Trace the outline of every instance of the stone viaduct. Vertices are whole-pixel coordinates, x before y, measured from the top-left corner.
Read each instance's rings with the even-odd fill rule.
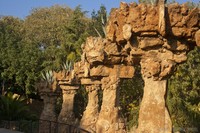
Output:
[[[126,132],[124,122],[119,113],[119,94],[120,80],[134,77],[134,67],[137,63],[141,65],[141,73],[145,84],[143,97],[140,108],[137,133],[172,133],[172,123],[165,102],[166,84],[168,78],[173,71],[174,66],[187,60],[187,52],[192,49],[195,45],[200,46],[200,35],[199,10],[198,8],[190,9],[185,4],[179,5],[177,3],[166,5],[161,1],[156,5],[151,5],[131,3],[129,4],[122,2],[119,8],[112,10],[106,29],[107,33],[106,38],[92,37],[87,38],[86,42],[82,46],[82,58],[80,62],[75,62],[73,71],[63,71],[58,73],[54,73],[54,80],[53,84],[43,84],[41,95],[44,100],[44,109],[41,116],[41,119],[53,120],[70,124],[75,124],[75,119],[73,109],[74,96],[79,88],[80,84],[85,85],[88,93],[88,103],[79,126],[91,132],[102,133],[122,133]],[[55,108],[55,99],[58,95],[59,88],[61,87],[63,99],[62,109],[58,118],[55,117],[54,106]],[[100,112],[98,110],[98,95],[97,91],[101,88],[103,91],[103,99]],[[64,132],[64,129],[61,128],[59,132]]]

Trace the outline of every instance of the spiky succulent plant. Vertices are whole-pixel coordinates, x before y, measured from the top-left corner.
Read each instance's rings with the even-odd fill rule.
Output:
[[[41,73],[42,77],[43,80],[48,82],[49,83],[53,83],[54,80],[53,75],[53,71],[51,70],[44,72]]]
[[[73,69],[73,65],[71,64],[74,64],[70,61],[65,61],[67,62],[63,63],[63,67],[62,65],[63,70],[71,71]]]

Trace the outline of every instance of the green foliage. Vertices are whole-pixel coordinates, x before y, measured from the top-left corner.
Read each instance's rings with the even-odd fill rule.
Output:
[[[40,65],[42,61],[42,59],[41,54],[38,48],[33,45],[28,44],[23,41],[21,49],[19,52],[19,56],[21,56],[15,60],[18,60],[18,67],[14,69],[17,69],[16,77],[15,77],[17,82],[16,83],[21,86],[25,90],[25,94],[28,95],[34,94],[34,96],[37,92],[34,87],[36,82],[40,79],[40,74],[43,69],[44,68]]]
[[[34,82],[38,80],[39,74],[41,69],[41,65],[37,65],[41,62],[41,60],[39,51],[40,50],[32,45],[30,45],[23,40],[24,34],[23,25],[23,21],[17,18],[9,17],[4,17],[0,19],[0,51],[0,81],[5,84],[5,89],[12,88],[20,88],[24,93],[28,95],[33,92],[36,93],[34,89]]]
[[[25,41],[31,43],[31,45],[37,45],[41,50],[41,56],[43,57],[42,66],[47,70],[62,70],[62,63],[68,60],[74,62],[80,59],[81,51],[81,45],[89,34],[87,33],[88,29],[88,24],[90,20],[85,17],[85,12],[81,10],[80,6],[76,7],[74,11],[68,7],[55,5],[49,8],[37,8],[33,10],[31,14],[25,20],[24,26],[25,30]]]
[[[30,15],[25,18],[25,20],[21,20],[17,18],[11,17],[1,17],[0,20],[0,81],[3,86],[4,87],[0,88],[6,91],[9,88],[17,88],[19,89],[28,96],[32,95],[37,93],[34,86],[37,81],[40,80],[42,71],[55,70],[61,70],[63,62],[67,60],[71,62],[77,61],[80,57],[81,53],[81,45],[89,34],[88,32],[90,19],[85,17],[85,12],[83,12],[79,5],[74,11],[68,7],[55,5],[49,8],[39,8],[33,9]]]
[[[63,67],[62,65],[63,69],[64,70],[71,71],[73,68],[72,62],[66,61],[66,63],[63,63]]]
[[[97,95],[98,93],[98,107],[99,105],[98,110],[100,112],[103,98],[103,90],[101,89],[99,89]]]
[[[187,6],[191,9],[196,8],[200,8],[200,1],[199,3],[195,3],[191,1],[187,1],[189,2],[186,2]]]
[[[79,119],[79,121],[82,117],[84,111],[87,105],[88,99],[87,94],[88,96],[88,94],[85,89],[84,86],[81,86],[80,89],[78,89],[74,99],[74,111],[75,117]]]
[[[190,0],[186,1],[185,3],[189,8],[190,9],[196,8],[200,8],[200,2],[196,3],[192,1],[188,1]],[[167,4],[179,3],[177,2],[179,1],[173,0],[167,0]]]
[[[43,80],[49,82],[47,83],[52,84],[54,82],[53,73],[53,72],[54,71],[51,70],[41,73],[42,77]]]
[[[174,127],[189,128],[195,127],[200,129],[200,124],[199,126],[200,120],[200,76],[199,78],[200,72],[200,48],[196,47],[195,48],[195,49],[188,53],[188,58],[186,62],[178,66],[176,71],[168,81],[168,86],[167,103],[172,120]]]
[[[58,117],[62,108],[63,98],[62,97],[58,97],[56,101],[55,112]]]
[[[67,59],[70,61],[74,61],[80,59],[81,53],[81,46],[85,41],[86,39],[89,35],[88,31],[89,29],[89,25],[88,25],[90,21],[89,19],[85,17],[86,12],[82,10],[80,6],[77,6],[74,11],[70,18],[69,23],[66,28],[66,36],[68,44],[70,47],[70,53]],[[69,56],[73,57],[75,58],[69,58]]]
[[[103,5],[101,5],[99,10],[96,12],[94,9],[91,15],[92,19],[92,22],[90,23],[91,33],[89,33],[93,36],[98,36],[105,37],[106,33],[105,27],[107,23],[107,14],[106,7]]]
[[[59,70],[63,69],[68,70],[72,70],[72,63],[80,59],[81,51],[81,45],[89,35],[106,37],[105,26],[107,22],[107,14],[105,6],[102,5],[98,11],[93,11],[91,15],[91,19],[85,17],[86,12],[82,11],[80,5],[73,10],[66,6],[60,6],[56,5],[48,8],[39,8],[33,9],[30,15],[23,20],[12,17],[0,17],[0,81],[2,85],[1,90],[24,93],[26,96],[37,93],[34,86],[36,82],[42,78],[50,83],[53,83],[52,70]],[[189,53],[187,62],[178,66],[174,75],[169,79],[168,86],[167,102],[174,127],[195,127],[199,128],[200,118],[200,76],[200,48],[196,48]],[[122,83],[120,95],[121,114],[127,119],[129,130],[133,125],[137,126],[139,106],[143,93],[143,81],[139,72],[141,68],[137,67],[134,79],[124,80]],[[10,120],[25,119],[29,118],[30,114],[27,114],[28,108],[24,104],[24,100],[20,97],[14,97],[9,92],[5,96],[1,96],[0,105],[0,119]],[[74,106],[75,116],[80,119],[87,103],[87,93],[83,87],[76,93]],[[139,2],[154,4],[157,0],[139,0]],[[187,2],[188,6],[191,8],[199,7],[199,5],[192,2]],[[59,113],[62,101],[62,99],[58,99],[57,104],[57,112]],[[102,102],[102,91],[99,91],[99,106]],[[169,3],[176,2],[173,0],[169,1]],[[67,63],[63,64],[67,59]],[[45,71],[46,73],[40,74]]]
[[[153,4],[157,4],[158,0],[140,0],[137,2],[142,3],[155,5]]]
[[[19,57],[20,43],[22,39],[21,34],[21,28],[22,21],[19,20],[19,19],[11,17],[4,17],[0,19],[0,58],[0,68],[1,76],[2,80],[3,78],[12,79],[13,77],[16,73],[17,72],[15,68],[18,68],[18,62],[17,58]]]
[[[8,93],[4,96],[1,96],[0,99],[0,119],[3,120],[9,120],[9,121],[25,119],[29,119],[29,118],[34,115],[32,115],[28,113],[29,109],[28,106],[27,106],[24,104],[26,99],[24,97],[17,95],[12,94],[14,93]]]
[[[143,80],[141,76],[140,70],[140,66],[136,66],[136,71],[135,76],[131,79],[127,79],[122,82],[120,93],[120,105],[122,109],[121,112],[124,117],[127,118],[128,129],[132,128],[133,126],[137,126],[138,124],[139,108],[140,102],[142,98],[143,94],[143,90],[144,84]]]

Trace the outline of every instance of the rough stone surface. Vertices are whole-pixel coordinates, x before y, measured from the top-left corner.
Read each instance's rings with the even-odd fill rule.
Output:
[[[198,30],[195,35],[195,39],[197,46],[200,46],[200,30]]]
[[[132,78],[134,75],[135,70],[133,66],[116,65],[112,66],[103,66],[99,65],[98,67],[94,67],[90,69],[90,76],[93,77],[93,76],[96,77],[94,76],[99,77],[97,76],[108,77],[110,74],[111,76],[112,71],[114,71],[118,72],[119,79],[120,78]]]
[[[140,107],[139,115],[138,128],[137,132],[140,133],[171,133],[172,131],[172,124],[167,110],[165,106],[165,101],[164,97],[166,92],[166,85],[167,81],[166,80],[156,81],[152,78],[143,77],[145,84],[143,98]]]
[[[41,122],[40,120],[39,130],[40,128],[39,132],[42,133],[44,133],[49,132],[49,128],[52,132],[53,133],[57,132],[56,131],[56,125],[57,124],[53,123],[51,125],[49,121],[56,122],[57,119],[55,111],[54,111],[56,106],[56,102],[57,96],[54,95],[42,94],[41,97],[43,99],[44,103],[44,107],[42,112],[40,116]]]
[[[101,108],[96,126],[96,132],[99,133],[121,133],[125,132],[125,128],[124,121],[120,118],[119,113],[119,84],[120,80],[116,75],[114,76],[110,76],[102,79],[103,98],[103,100]]]
[[[62,91],[62,100],[63,98],[62,108],[58,117],[57,123],[65,123],[71,125],[73,125],[77,124],[76,121],[73,110],[74,108],[74,99],[76,92],[79,87],[77,84],[79,84],[79,82],[76,77],[75,74],[74,70],[70,71],[65,71],[55,74],[56,76],[57,83]],[[60,133],[64,133],[68,130],[68,126],[61,124],[59,124],[58,128],[58,132]]]
[[[86,78],[82,78],[81,80],[81,84],[84,85],[100,85],[101,84],[101,80],[99,79]]]
[[[199,28],[199,9],[197,8],[195,8],[191,10],[184,4],[182,5],[180,5],[176,3],[174,4],[170,4],[167,9],[168,9],[167,11],[169,14],[169,22],[167,23],[168,29],[171,28],[172,28],[170,35],[171,34],[178,37],[192,38],[194,42],[194,37],[193,33],[195,33]]]
[[[123,27],[123,35],[124,39],[129,40],[131,38],[132,32],[132,30],[131,32],[132,28],[131,25],[127,24],[126,23]]]
[[[76,89],[72,90],[63,90],[63,99],[62,108],[58,118],[58,122],[63,123],[73,124],[75,123],[75,119],[73,111],[74,97],[76,93]]]
[[[82,50],[83,48],[84,53],[87,58],[86,58],[89,63],[92,64],[96,62],[103,62],[104,58],[104,53],[103,48],[105,47],[103,47],[105,43],[103,39],[99,38],[97,38],[89,37],[88,39],[87,37],[86,43],[82,45]]]
[[[137,129],[137,133],[168,133],[172,132],[172,126],[169,114],[166,108],[165,102],[166,84],[167,79],[173,71],[173,68],[178,64],[186,61],[188,51],[195,45],[200,46],[200,33],[199,29],[200,25],[199,20],[199,8],[189,9],[186,4],[180,5],[176,3],[174,4],[165,5],[163,0],[159,0],[155,5],[145,4],[128,3],[121,2],[120,7],[111,11],[109,20],[107,24],[106,31],[107,31],[105,39],[98,37],[88,37],[86,41],[82,46],[83,53],[81,57],[81,61],[75,63],[73,71],[62,71],[58,73],[54,73],[56,82],[52,84],[45,83],[41,89],[44,94],[57,93],[60,87],[64,91],[63,96],[64,101],[62,110],[58,120],[70,119],[73,125],[72,105],[74,94],[70,94],[76,90],[72,87],[82,84],[87,86],[88,95],[89,99],[88,104],[81,121],[81,125],[92,132],[103,133],[120,133],[125,132],[124,123],[119,114],[119,84],[120,79],[133,78],[135,70],[133,66],[137,64],[141,64],[141,71],[145,84],[143,97],[139,114],[139,125]],[[103,91],[103,100],[100,112],[97,111],[97,91],[94,86],[101,86]],[[51,89],[46,89],[49,85]]]
[[[165,8],[165,2],[164,1],[160,1],[159,5],[160,3],[159,8],[159,17],[158,30],[161,35],[164,36],[166,35],[166,24],[165,19],[166,15]]]
[[[164,44],[163,40],[162,40],[159,38],[158,37],[156,38],[150,37],[152,38],[148,37],[150,38],[147,37],[143,37],[145,38],[140,38],[141,42],[140,40],[139,48],[144,49],[151,48],[149,47],[162,46]]]
[[[154,6],[155,5],[151,5],[139,4],[139,5],[131,3],[130,5],[126,4],[121,4],[119,9],[113,10],[111,13],[107,28],[107,38],[113,42],[115,37],[117,42],[123,41],[125,40],[123,36],[123,26],[129,24],[132,28],[132,33],[140,34],[142,32],[150,32],[154,31],[159,33],[163,36],[168,35],[172,35],[178,37],[183,37],[195,39],[194,38],[193,32],[194,34],[199,28],[199,9],[195,8],[191,10],[185,5],[187,4],[180,5],[176,3],[174,4],[169,4],[166,8],[165,6],[161,1],[158,5]]]
[[[64,123],[72,125],[76,124],[75,118],[73,110],[74,100],[74,95],[75,97],[77,87],[73,88],[75,89],[70,88],[69,90],[65,89],[62,90],[63,94],[63,99],[62,108],[58,117],[58,122],[60,123]],[[58,131],[60,133],[65,133],[68,129],[69,128],[65,125],[59,124]]]
[[[52,132],[52,133],[56,132],[56,125],[57,124],[53,123],[51,125],[49,121],[56,122],[57,120],[56,114],[55,111],[56,105],[56,101],[59,95],[60,91],[60,89],[58,85],[56,80],[55,73],[53,73],[53,79],[54,79],[52,83],[45,81],[41,81],[38,85],[39,89],[38,90],[41,97],[42,100],[43,98],[44,105],[43,110],[40,116],[41,122],[40,120],[39,131],[40,133],[49,132],[49,128]]]
[[[95,84],[93,85],[88,85],[86,86],[86,90],[88,93],[88,103],[86,109],[83,114],[83,116],[80,123],[81,127],[87,130],[87,131],[94,132],[96,131],[96,124],[98,117],[99,112],[98,109],[99,108],[98,101],[99,101],[98,98],[98,90],[100,89],[100,85],[95,85]]]

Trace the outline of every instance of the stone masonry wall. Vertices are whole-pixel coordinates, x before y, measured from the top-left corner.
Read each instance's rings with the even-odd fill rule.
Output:
[[[82,46],[83,53],[82,56],[81,61],[74,64],[74,69],[69,72],[62,72],[57,75],[57,81],[59,86],[68,86],[62,91],[69,91],[71,86],[76,86],[80,84],[85,85],[88,92],[89,101],[80,123],[81,127],[86,129],[91,132],[104,133],[119,133],[126,132],[124,122],[119,113],[119,95],[120,79],[132,78],[135,72],[134,65],[139,64],[141,65],[141,73],[145,84],[143,97],[139,113],[139,118],[137,132],[140,133],[172,133],[172,123],[166,106],[165,99],[166,88],[167,80],[176,65],[187,60],[187,52],[192,49],[195,45],[200,46],[200,35],[199,10],[198,8],[190,9],[184,4],[180,5],[175,3],[165,6],[164,1],[160,0],[156,5],[152,5],[131,3],[129,4],[121,2],[120,7],[111,11],[106,30],[106,38],[94,37],[88,37],[86,41]],[[63,108],[58,120],[72,121],[67,114],[73,114],[72,107],[65,107],[72,104],[74,95],[72,97],[71,93],[63,93],[63,98],[69,96],[66,94],[70,94],[71,100],[63,103]],[[101,88],[103,91],[103,99],[101,109],[99,112],[98,107],[97,90]],[[75,92],[78,88],[73,90],[73,95]]]

